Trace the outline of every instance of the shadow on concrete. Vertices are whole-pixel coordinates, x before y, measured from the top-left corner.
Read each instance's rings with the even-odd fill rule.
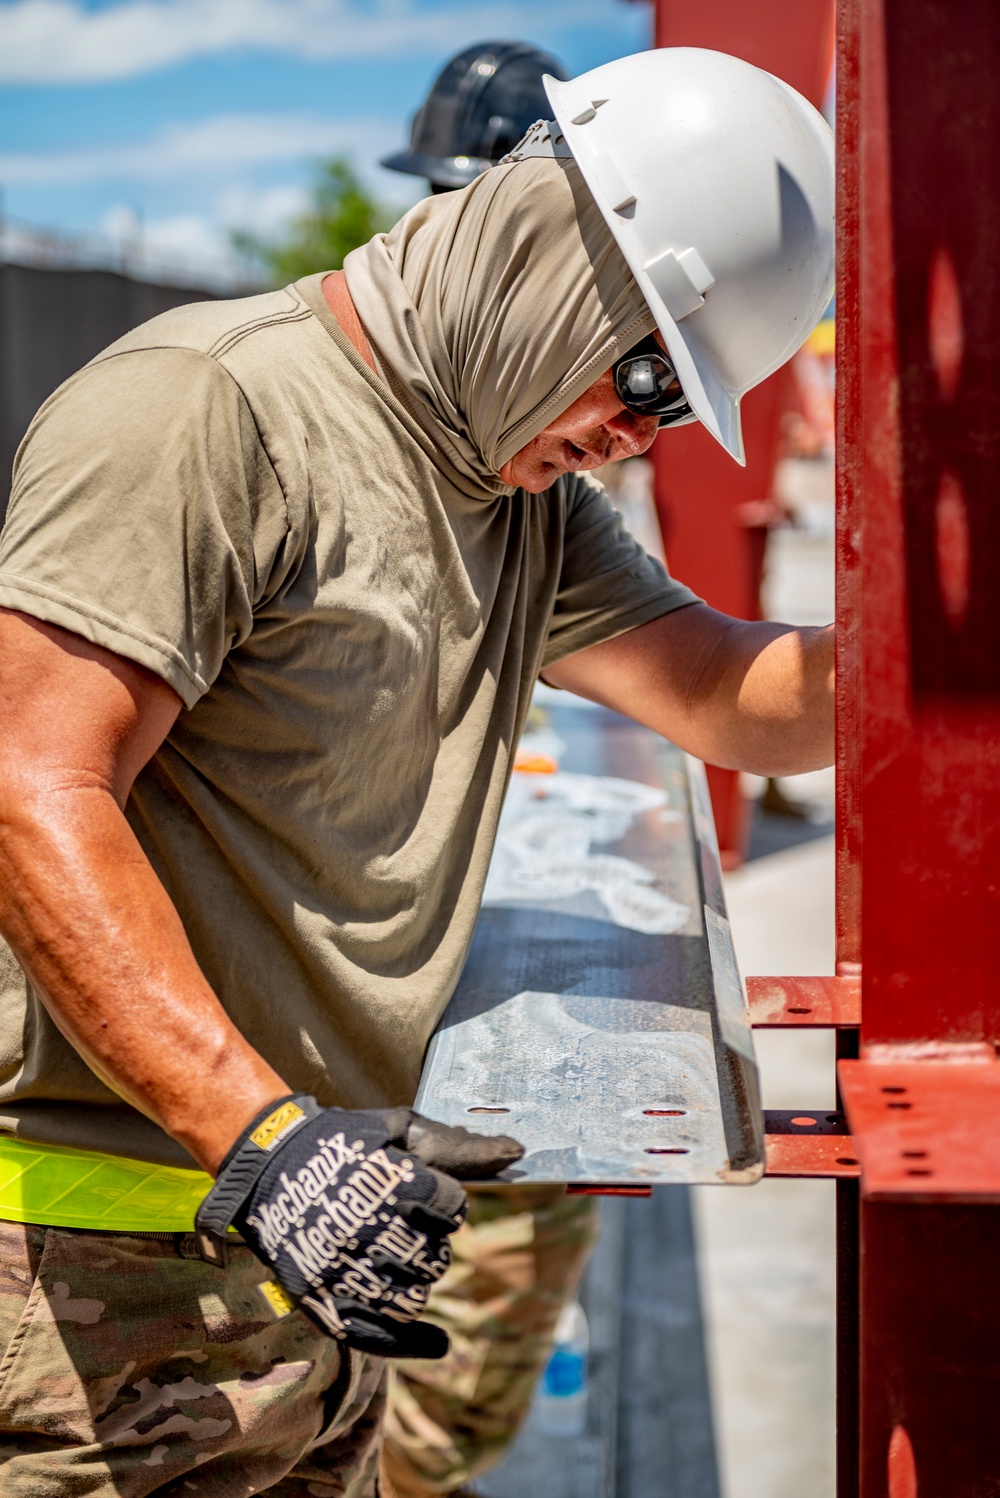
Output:
[[[504,1464],[475,1484],[481,1498],[518,1498],[544,1494],[546,1498],[720,1498],[704,1329],[689,1189],[679,1186],[655,1189],[650,1199],[601,1199],[601,1238],[588,1269],[581,1296],[591,1328],[590,1403],[587,1431],[576,1439],[560,1439],[544,1434],[531,1417]]]

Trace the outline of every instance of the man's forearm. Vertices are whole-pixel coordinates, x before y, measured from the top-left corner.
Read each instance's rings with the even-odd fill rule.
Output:
[[[654,729],[709,763],[766,775],[792,775],[831,764],[834,750],[833,628],[799,628],[767,621],[749,622],[731,618],[700,604],[681,609],[566,659],[545,671],[546,680],[615,709]]]
[[[40,785],[11,773],[8,765],[0,796],[0,927],[58,1026],[91,1067],[117,1093],[164,1128],[213,1174],[233,1140],[258,1110],[290,1089],[234,1027],[199,969],[178,916],[109,789],[85,782]]]

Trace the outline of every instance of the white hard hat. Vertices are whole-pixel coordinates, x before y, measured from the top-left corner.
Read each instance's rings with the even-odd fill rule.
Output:
[[[739,405],[742,396],[787,361],[804,342],[829,304],[834,277],[834,169],[832,132],[820,113],[787,83],[735,57],[704,49],[663,48],[622,58],[565,82],[546,76],[544,83],[561,134],[537,127],[511,155],[569,153],[576,161],[655,318],[689,402],[698,418],[738,462],[744,462]]]

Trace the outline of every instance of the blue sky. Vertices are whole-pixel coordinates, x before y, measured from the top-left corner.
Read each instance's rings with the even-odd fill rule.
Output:
[[[148,243],[203,261],[224,254],[230,226],[272,233],[303,205],[314,160],[337,151],[351,155],[382,199],[403,208],[420,194],[419,182],[377,168],[377,158],[405,140],[410,116],[444,58],[465,44],[489,37],[524,38],[550,49],[575,73],[650,44],[651,6],[614,0],[500,0],[479,4],[452,0],[0,0],[0,189],[5,216],[62,231],[134,234],[137,220]]]

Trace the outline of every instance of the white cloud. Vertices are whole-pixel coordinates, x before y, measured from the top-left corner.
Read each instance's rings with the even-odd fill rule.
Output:
[[[301,216],[308,209],[310,198],[304,188],[290,184],[283,184],[260,190],[241,185],[227,188],[218,201],[219,219],[230,227],[251,229],[255,234],[267,237],[279,231],[294,218]]]
[[[129,77],[205,55],[247,49],[275,51],[318,60],[396,55],[445,56],[463,42],[490,35],[518,35],[537,26],[539,10],[530,0],[494,0],[471,7],[458,2],[427,11],[414,0],[131,0],[88,12],[78,0],[9,0],[0,6],[0,81],[21,83],[86,83]],[[552,0],[544,13],[546,27],[608,17],[608,0]]]
[[[308,196],[302,188],[284,185],[256,191],[246,187],[228,188],[219,195],[211,212],[185,212],[173,215],[145,217],[131,204],[117,201],[105,210],[99,222],[99,234],[116,245],[134,271],[156,274],[157,269],[168,274],[172,268],[183,268],[190,275],[202,272],[238,278],[247,274],[247,267],[235,253],[230,238],[232,228],[246,228],[263,237],[277,236],[288,221],[302,212],[308,204]]]
[[[100,232],[107,237],[132,248],[135,254],[141,245],[143,253],[178,255],[200,259],[217,259],[229,254],[227,238],[220,226],[203,215],[185,214],[143,221],[132,206],[119,203],[109,208],[100,219]]]
[[[234,253],[226,224],[210,215],[188,213],[145,219],[132,205],[117,203],[107,209],[100,220],[99,235],[81,241],[82,249],[96,263],[114,264],[141,278],[156,280],[179,280],[181,284],[214,285],[219,291],[246,283],[253,278],[253,271]]]
[[[0,154],[0,180],[7,184],[78,183],[123,178],[142,180],[227,174],[255,166],[344,153],[356,157],[361,167],[396,146],[400,127],[396,121],[377,118],[337,120],[319,116],[286,114],[218,115],[190,124],[169,124],[145,141],[55,152],[10,152]]]

